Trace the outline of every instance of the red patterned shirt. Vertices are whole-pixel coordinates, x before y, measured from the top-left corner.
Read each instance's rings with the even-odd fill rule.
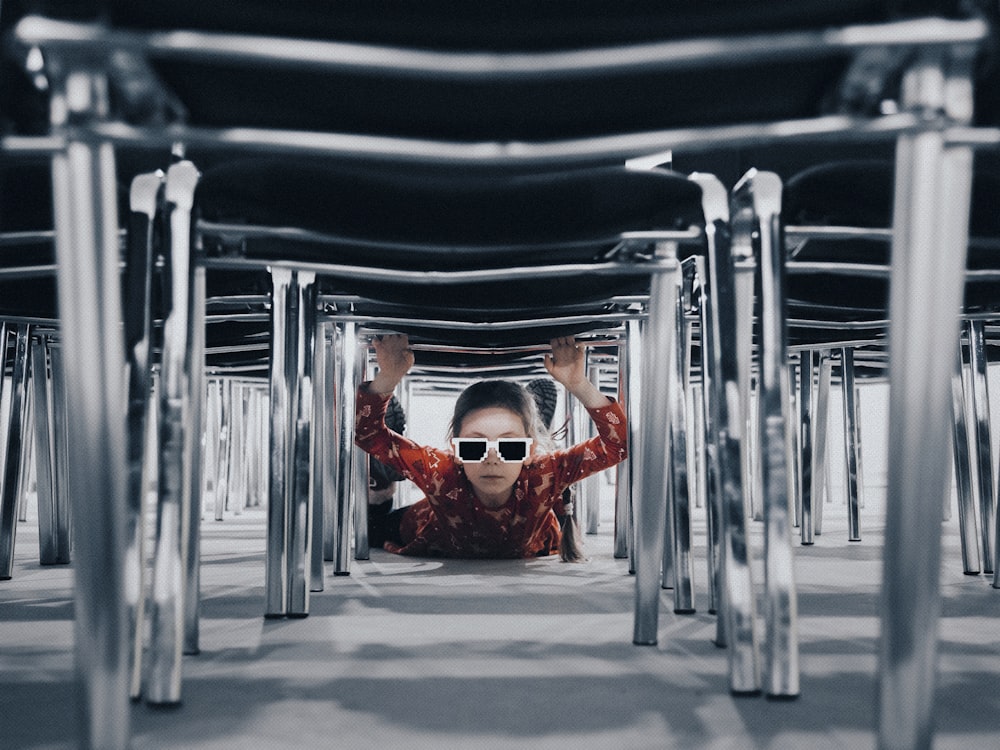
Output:
[[[588,410],[597,427],[598,436],[569,448],[528,457],[514,486],[510,501],[494,509],[481,504],[454,453],[417,444],[385,426],[384,416],[389,397],[371,393],[364,385],[358,392],[356,414],[356,444],[372,456],[397,470],[427,494],[424,499],[408,507],[399,526],[404,545],[387,542],[384,549],[398,554],[461,558],[524,558],[551,554],[558,551],[561,530],[554,509],[561,508],[563,489],[579,480],[613,466],[627,457],[625,415],[619,403]]]

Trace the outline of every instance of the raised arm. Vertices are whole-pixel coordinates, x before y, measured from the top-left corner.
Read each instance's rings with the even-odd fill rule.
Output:
[[[545,356],[544,364],[552,378],[558,382],[587,409],[609,406],[612,402],[587,378],[583,347],[578,344],[574,337],[563,337],[550,340],[552,353]]]
[[[374,393],[385,395],[393,392],[414,364],[414,355],[409,345],[408,337],[404,334],[390,334],[374,340],[373,345],[375,349],[378,368],[378,372],[369,385],[369,390]]]

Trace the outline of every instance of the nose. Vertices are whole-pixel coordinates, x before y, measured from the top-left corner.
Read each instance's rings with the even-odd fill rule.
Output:
[[[483,462],[486,463],[501,463],[497,450],[491,447],[488,451],[487,455]]]

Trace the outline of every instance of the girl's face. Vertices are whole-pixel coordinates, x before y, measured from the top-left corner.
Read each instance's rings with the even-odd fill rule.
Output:
[[[523,462],[502,462],[494,449],[490,448],[483,462],[469,462],[462,465],[478,499],[485,505],[495,507],[506,503],[522,468]],[[456,437],[484,438],[490,440],[502,438],[528,437],[521,416],[503,407],[485,407],[469,412],[463,419],[460,432]]]

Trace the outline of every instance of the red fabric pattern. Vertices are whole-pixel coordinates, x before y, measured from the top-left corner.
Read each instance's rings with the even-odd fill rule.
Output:
[[[529,457],[518,476],[510,502],[496,509],[481,505],[457,460],[451,452],[417,444],[385,426],[384,416],[389,397],[370,393],[364,385],[358,390],[356,414],[356,444],[376,459],[396,469],[425,493],[426,497],[408,508],[401,522],[402,547],[387,541],[385,550],[406,555],[464,558],[525,558],[558,553],[560,530],[555,510],[561,511],[562,490],[579,480],[615,465],[627,457],[626,416],[618,403],[588,411],[597,426],[597,436],[570,448]]]

